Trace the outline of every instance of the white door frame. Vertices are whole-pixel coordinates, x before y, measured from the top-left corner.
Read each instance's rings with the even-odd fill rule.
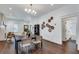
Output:
[[[65,37],[66,35],[65,31],[67,30],[65,28],[66,26],[65,26],[65,23],[67,20],[66,20],[67,18],[78,17],[77,15],[73,15],[73,16],[71,15],[70,16],[65,16],[65,17],[60,18],[62,19],[62,41],[67,41]],[[76,27],[78,27],[76,26]],[[76,24],[77,25],[77,24]],[[76,38],[75,39],[76,39]]]

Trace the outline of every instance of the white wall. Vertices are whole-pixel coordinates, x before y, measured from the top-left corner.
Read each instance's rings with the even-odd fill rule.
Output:
[[[2,13],[0,13],[0,41],[6,40],[5,37],[5,30],[4,26],[2,26],[3,17],[4,17]]]
[[[24,29],[24,25],[31,25],[33,28],[34,24],[34,21],[31,22],[31,19],[32,20],[36,20],[32,18],[32,19],[31,18],[31,17],[26,18],[24,19],[20,19],[8,17],[5,17],[5,21],[4,21],[7,26],[6,31],[7,32],[15,32],[20,34],[23,33]],[[35,31],[31,29],[32,34],[33,32]],[[16,25],[17,25],[17,26],[16,27]],[[17,27],[19,28],[16,28]]]
[[[54,18],[51,23],[51,25],[53,25],[55,27],[53,31],[51,32],[49,32],[47,27],[46,27],[43,29],[40,28],[40,35],[42,35],[44,39],[45,39],[52,42],[59,44],[62,44],[61,31],[61,19],[58,15],[57,17],[56,14],[52,12],[48,14],[43,16],[39,19],[39,24],[41,25],[44,20],[46,24],[47,22],[48,24],[48,20],[52,15]],[[55,24],[56,24],[56,25],[55,26]]]
[[[77,33],[76,37],[77,41],[77,50],[79,50],[79,15],[77,18],[77,22],[76,27],[77,25],[76,29],[76,33]]]
[[[18,19],[16,18],[17,19],[10,18],[6,18],[5,16],[5,21],[3,22],[7,25],[6,29],[6,33],[9,32],[15,32],[21,34],[19,33],[23,33],[24,26],[23,25],[27,24],[27,22],[23,20]]]
[[[9,20],[4,23],[7,25],[6,30],[8,32],[23,32],[23,24],[25,23],[18,21],[17,21],[13,20],[15,21]],[[15,31],[15,29],[16,29],[16,30]]]
[[[42,30],[40,28],[40,32],[42,33],[40,33],[43,37],[43,38],[52,42],[54,42],[58,44],[62,44],[63,36],[64,33],[63,28],[65,26],[62,26],[62,19],[64,16],[71,15],[75,15],[79,13],[79,5],[65,5],[65,6],[55,10],[47,14],[42,16],[39,18],[35,19],[35,22],[34,19],[31,19],[30,24],[34,25],[35,24],[40,24],[41,25],[44,20],[47,24],[47,21],[52,15],[54,18],[51,24],[52,25],[54,25],[56,23],[55,29],[51,32],[48,32],[48,28],[46,26],[46,28]],[[22,30],[21,28],[23,27],[21,26],[20,25],[23,23],[21,22],[19,23],[15,21],[12,22],[17,23],[19,24],[20,28],[19,26],[19,30]],[[78,35],[79,33],[78,34],[79,30],[78,32],[79,29],[77,29],[77,33]],[[79,34],[77,37],[77,40],[78,38],[79,39]],[[79,44],[79,42],[78,44],[79,40],[77,42],[78,46]],[[79,22],[77,25],[79,26]],[[27,20],[29,19],[24,19]],[[79,19],[79,18],[78,17],[78,19]],[[78,20],[77,21],[78,23]],[[79,47],[78,47],[78,48],[79,48]]]
[[[63,23],[62,18],[64,17],[78,14],[79,10],[79,5],[67,5],[63,7],[53,11],[47,14],[40,17],[36,22],[37,23],[39,23],[41,25],[44,20],[47,24],[47,20],[52,16],[54,17],[54,19],[51,24],[53,25],[55,22],[56,24],[55,30],[51,31],[53,32],[48,32],[47,26],[46,28],[42,30],[40,28],[40,32],[42,33],[40,33],[43,37],[45,39],[58,44],[62,44],[62,40],[63,41],[65,36],[63,35],[65,31],[65,29],[63,32],[63,27],[65,26],[62,26],[62,21]],[[73,7],[74,7],[74,8],[73,9]],[[63,38],[63,36],[64,36],[64,37]]]

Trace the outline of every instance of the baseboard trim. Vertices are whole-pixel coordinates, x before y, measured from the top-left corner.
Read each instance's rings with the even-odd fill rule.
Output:
[[[6,40],[1,40],[3,41],[0,41],[1,42],[6,42]]]
[[[58,44],[54,42],[48,41],[50,40],[42,39],[48,42],[52,43],[61,47],[63,47],[63,45],[59,44]]]

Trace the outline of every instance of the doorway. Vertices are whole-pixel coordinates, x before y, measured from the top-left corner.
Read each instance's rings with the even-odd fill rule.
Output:
[[[76,40],[77,42],[76,37],[76,27],[77,21],[77,17],[73,16],[75,17],[67,17],[62,19],[62,43],[63,41],[64,51],[67,53],[77,53],[77,45]],[[66,52],[67,51],[69,52]]]
[[[63,37],[62,41],[73,40],[77,41],[76,40],[76,29],[77,17],[68,17],[70,18],[66,17],[68,18],[63,18],[62,21],[62,39]]]

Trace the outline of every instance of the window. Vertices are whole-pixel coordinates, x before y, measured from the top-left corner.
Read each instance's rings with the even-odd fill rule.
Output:
[[[18,32],[18,24],[14,24],[13,28],[13,32]]]

